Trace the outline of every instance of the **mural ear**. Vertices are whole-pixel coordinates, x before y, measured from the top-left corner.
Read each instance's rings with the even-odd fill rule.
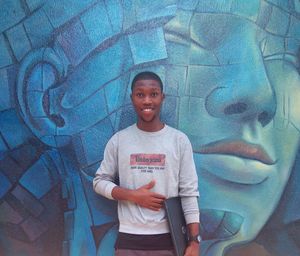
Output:
[[[63,62],[59,55],[51,48],[41,48],[31,52],[25,57],[20,66],[17,81],[16,91],[18,108],[22,117],[28,126],[37,137],[44,143],[52,147],[60,147],[67,144],[70,140],[69,136],[57,136],[57,127],[64,127],[64,119],[58,115],[50,115],[49,88],[58,87],[65,76],[65,67]]]

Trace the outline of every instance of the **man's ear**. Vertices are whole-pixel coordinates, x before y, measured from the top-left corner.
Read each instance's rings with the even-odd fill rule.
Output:
[[[49,109],[50,104],[49,99],[49,88],[58,87],[66,74],[66,69],[61,57],[51,48],[40,48],[29,53],[21,63],[17,78],[16,95],[18,108],[22,117],[27,125],[38,138],[44,143],[53,147],[59,147],[65,145],[69,142],[69,136],[57,136],[57,129],[65,124],[64,123],[63,117],[51,115]]]

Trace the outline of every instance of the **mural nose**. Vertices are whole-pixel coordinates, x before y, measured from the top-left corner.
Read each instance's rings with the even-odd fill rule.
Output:
[[[212,90],[205,99],[205,106],[208,113],[212,116],[219,118],[235,119],[239,121],[246,121],[256,120],[263,126],[267,125],[273,118],[276,110],[276,101],[275,94],[267,78],[259,76],[259,77],[252,79],[252,82],[238,83],[240,85],[231,85],[235,83],[233,82],[223,87],[218,87]],[[255,80],[260,82],[255,83]]]
[[[249,115],[250,117],[252,116],[248,113],[252,112],[247,110],[252,106],[250,106],[243,102],[238,102],[225,107],[224,112],[225,115],[239,115],[239,113],[242,117],[244,113],[244,115]],[[270,122],[273,117],[275,112],[274,109],[274,104],[270,102],[269,105],[264,110],[262,109],[260,113],[258,110],[257,116],[257,120],[264,126]]]

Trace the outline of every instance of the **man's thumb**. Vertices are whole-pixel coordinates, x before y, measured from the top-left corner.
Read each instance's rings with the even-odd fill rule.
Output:
[[[150,181],[149,183],[144,186],[144,188],[148,189],[152,189],[155,185],[155,180]]]

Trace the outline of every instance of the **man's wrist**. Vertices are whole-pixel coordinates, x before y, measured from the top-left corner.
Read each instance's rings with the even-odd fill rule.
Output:
[[[200,243],[199,243],[195,241],[189,241],[189,243],[188,244],[196,247],[200,246]]]
[[[191,243],[191,242],[199,244],[200,243],[202,239],[200,235],[201,234],[197,234],[195,235],[190,235],[188,238],[189,243]]]

